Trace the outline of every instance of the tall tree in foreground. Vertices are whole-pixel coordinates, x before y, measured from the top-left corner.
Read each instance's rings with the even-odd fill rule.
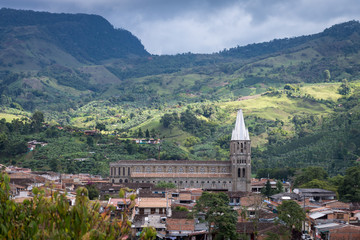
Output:
[[[195,206],[195,212],[198,216],[201,213],[205,213],[205,220],[209,227],[210,232],[215,235],[215,239],[237,239],[238,235],[236,231],[237,216],[237,212],[232,209],[229,205],[229,199],[227,195],[223,193],[215,193],[203,192],[202,196],[200,197]]]
[[[294,236],[298,236],[301,232],[302,224],[305,219],[306,214],[300,206],[299,204],[292,200],[287,200],[282,202],[282,204],[278,206],[278,215],[279,219],[283,221],[288,228],[292,231],[294,239],[298,239]]]

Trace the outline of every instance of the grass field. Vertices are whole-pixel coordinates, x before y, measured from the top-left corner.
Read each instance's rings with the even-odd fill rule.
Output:
[[[8,122],[10,122],[14,119],[15,119],[23,117],[24,116],[20,116],[6,113],[0,113],[0,119],[6,118],[4,119]]]

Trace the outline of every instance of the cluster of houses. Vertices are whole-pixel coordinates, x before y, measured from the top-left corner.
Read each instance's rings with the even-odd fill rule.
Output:
[[[199,188],[173,189],[160,189],[155,187],[153,183],[110,183],[108,179],[104,179],[99,176],[92,176],[88,174],[61,174],[50,172],[35,172],[25,168],[1,166],[9,174],[12,196],[15,201],[20,202],[32,197],[31,192],[33,187],[51,187],[56,190],[67,193],[70,204],[75,204],[75,192],[76,188],[90,183],[95,185],[99,191],[99,200],[102,207],[114,206],[113,216],[120,215],[127,210],[132,230],[128,237],[132,239],[137,239],[144,227],[152,226],[157,230],[157,239],[207,239],[213,237],[210,233],[211,227],[199,219],[188,216],[191,212],[204,190]],[[306,212],[306,220],[303,225],[304,239],[360,239],[360,203],[346,203],[338,201],[334,192],[321,189],[295,189],[291,192],[289,183],[283,183],[285,192],[276,194],[266,199],[259,193],[269,179],[252,179],[251,192],[237,192],[225,191],[229,198],[229,205],[238,212],[237,233],[247,236],[251,239],[265,239],[269,233],[282,234],[283,230],[278,222],[277,213],[277,208],[283,201],[291,199],[297,202]],[[121,199],[118,194],[121,189],[133,189]],[[135,204],[131,204],[129,195],[136,193]],[[271,186],[275,189],[276,181],[270,179]]]

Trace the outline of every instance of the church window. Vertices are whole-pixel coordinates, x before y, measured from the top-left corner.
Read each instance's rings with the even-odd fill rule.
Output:
[[[242,177],[241,176],[241,170],[242,169],[238,168],[238,178]]]
[[[128,176],[130,176],[130,172],[131,174],[130,169],[130,168],[128,168]]]
[[[125,167],[123,167],[123,176],[125,176]]]
[[[160,173],[164,172],[163,171],[163,168],[160,166],[157,167],[157,172]]]
[[[189,170],[190,173],[194,173],[194,168],[192,167],[190,167]]]
[[[120,178],[119,183],[122,183],[124,181],[121,179]]]
[[[243,168],[243,177],[247,177],[245,175],[245,168]]]
[[[121,175],[121,168],[119,166],[118,171],[118,175]]]
[[[112,181],[113,184],[115,182],[113,178]]]
[[[173,173],[173,171],[172,167],[169,167],[168,169],[168,173]]]
[[[205,173],[205,168],[203,167],[200,168],[200,173]]]
[[[216,171],[216,170],[213,166],[211,169],[211,173],[215,173]]]
[[[136,167],[135,172],[141,172],[140,167]]]
[[[239,147],[240,143],[238,142],[237,146],[237,150],[239,150]]]
[[[128,180],[126,178],[124,182],[127,183],[128,183]]]
[[[179,169],[179,173],[184,173],[184,171],[183,167],[180,167]]]
[[[222,173],[226,173],[227,171],[225,167],[224,166],[221,170]]]
[[[113,174],[113,168],[111,168],[111,177]]]
[[[243,153],[243,143],[241,143],[241,153]]]
[[[146,170],[147,173],[151,173],[151,168],[149,167],[147,167]]]

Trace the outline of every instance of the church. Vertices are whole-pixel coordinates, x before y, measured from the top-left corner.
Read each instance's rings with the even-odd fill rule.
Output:
[[[201,188],[205,190],[243,191],[251,192],[251,142],[249,136],[248,130],[245,126],[242,110],[238,110],[237,116],[230,143],[230,157],[229,161],[201,161],[179,160],[122,160],[110,163],[110,182],[115,183],[152,183],[156,184],[161,181],[173,183],[179,188]]]

